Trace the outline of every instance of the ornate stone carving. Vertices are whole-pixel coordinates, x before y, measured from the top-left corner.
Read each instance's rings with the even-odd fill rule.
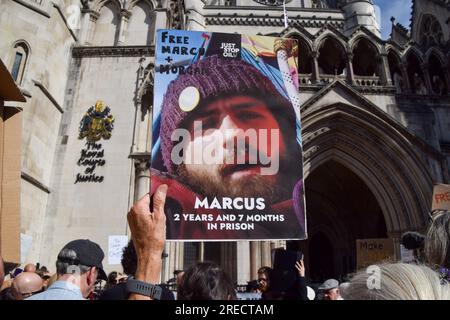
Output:
[[[135,46],[119,47],[74,47],[72,51],[73,58],[96,57],[133,57],[150,56],[154,56],[154,46]]]
[[[284,0],[254,0],[254,1],[264,5],[273,6],[279,6],[283,5]],[[292,1],[293,0],[287,0],[284,2],[288,3]]]
[[[271,17],[267,15],[263,16],[244,16],[240,17],[236,15],[229,15],[225,16],[220,14],[213,16],[206,16],[205,20],[207,25],[236,25],[259,26],[277,26],[284,27],[284,20],[279,16],[275,17]],[[344,25],[343,21],[337,20],[329,20],[307,19],[303,19],[299,16],[295,17],[289,17],[289,27],[301,27],[319,28],[330,25],[337,29],[342,29]]]

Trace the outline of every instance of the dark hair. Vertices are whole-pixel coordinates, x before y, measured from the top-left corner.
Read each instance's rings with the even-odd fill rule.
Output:
[[[108,284],[116,284],[116,279],[118,275],[119,274],[115,271],[111,272],[110,272],[108,276]]]
[[[266,274],[266,275],[269,279],[271,275],[273,269],[272,268],[267,266],[262,266],[264,267],[259,268],[257,272],[258,274],[258,275],[263,273]]]
[[[134,276],[136,272],[137,266],[137,255],[135,250],[134,245],[132,240],[130,240],[127,246],[123,249],[123,253],[121,261],[122,266],[125,274]]]
[[[221,300],[236,299],[236,293],[232,282],[229,276],[218,266],[214,263],[210,262],[200,262],[189,269],[185,274],[178,290],[177,300]]]
[[[41,266],[38,270],[44,273],[48,273],[49,272],[46,266]]]

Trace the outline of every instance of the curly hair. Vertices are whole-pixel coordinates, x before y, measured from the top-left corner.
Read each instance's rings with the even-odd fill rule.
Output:
[[[127,245],[128,246],[124,247],[121,262],[123,269],[123,270],[126,275],[130,275],[134,276],[136,272],[137,266],[137,256],[134,245],[132,240],[130,240]]]
[[[432,222],[429,227],[426,235],[424,251],[429,264],[441,267],[450,268],[450,211],[444,210],[434,210],[433,215]]]
[[[178,289],[177,300],[236,300],[236,292],[233,284],[229,276],[218,266],[214,263],[210,262],[202,262],[196,264],[186,272]]]

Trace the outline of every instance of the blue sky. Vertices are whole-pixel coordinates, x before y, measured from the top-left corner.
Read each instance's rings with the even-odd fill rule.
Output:
[[[381,26],[382,39],[386,39],[389,37],[391,30],[391,23],[390,19],[392,16],[396,18],[396,22],[400,23],[409,29],[411,12],[411,0],[373,0],[374,4],[380,8]]]

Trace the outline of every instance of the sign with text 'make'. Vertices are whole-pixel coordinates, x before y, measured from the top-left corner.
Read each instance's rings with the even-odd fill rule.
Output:
[[[363,268],[371,265],[383,262],[390,261],[394,261],[394,244],[392,239],[356,239],[357,259],[357,269]]]

